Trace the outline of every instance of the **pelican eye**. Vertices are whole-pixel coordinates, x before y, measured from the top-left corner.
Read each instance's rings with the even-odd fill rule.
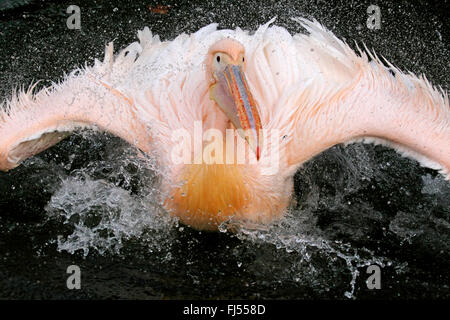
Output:
[[[220,56],[217,56],[216,58],[217,62],[220,62]]]

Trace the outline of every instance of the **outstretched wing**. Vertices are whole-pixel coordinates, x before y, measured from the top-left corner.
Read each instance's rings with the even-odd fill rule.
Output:
[[[133,45],[122,51],[117,57],[113,57],[113,47],[111,42],[106,48],[104,62],[96,61],[94,67],[77,70],[73,72],[62,82],[33,94],[33,88],[16,94],[0,108],[0,170],[6,171],[19,165],[21,161],[42,151],[57,143],[66,137],[74,130],[79,128],[96,127],[109,132],[122,138],[145,152],[150,152],[150,136],[145,122],[138,115],[134,101],[122,93],[115,85],[117,79],[125,78],[138,53],[138,49]]]
[[[360,50],[358,55],[346,44],[317,22],[299,18],[299,22],[310,34],[285,35],[286,39],[275,48],[266,46],[260,60],[267,64],[266,71],[258,69],[259,74],[268,73],[270,75],[254,77],[256,85],[273,100],[274,108],[269,111],[270,119],[264,119],[270,128],[283,128],[285,136],[284,144],[288,165],[294,171],[301,164],[335,144],[359,141],[384,144],[392,147],[403,155],[416,159],[423,165],[439,170],[450,179],[450,110],[448,96],[443,90],[434,88],[425,77],[417,77],[412,74],[405,74],[386,61],[387,68],[375,54],[368,53],[372,61]],[[268,81],[262,82],[264,78],[273,79],[274,84],[270,85]],[[254,94],[261,102],[270,100]],[[277,31],[278,39],[284,34]]]

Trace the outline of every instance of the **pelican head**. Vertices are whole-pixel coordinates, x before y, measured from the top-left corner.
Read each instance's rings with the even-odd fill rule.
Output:
[[[241,137],[245,139],[256,154],[257,161],[261,154],[262,142],[261,131],[262,127],[258,108],[249,89],[245,74],[245,50],[242,44],[235,40],[227,38],[215,42],[210,48],[206,60],[206,66],[207,76],[210,80],[210,96],[225,114],[237,130]]]

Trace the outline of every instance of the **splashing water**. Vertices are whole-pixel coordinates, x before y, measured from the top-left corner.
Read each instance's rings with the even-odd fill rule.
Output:
[[[134,197],[128,192],[120,188],[102,181],[92,180],[88,177],[82,178],[75,177],[64,180],[60,188],[52,197],[46,208],[50,218],[63,219],[65,224],[70,224],[73,228],[73,233],[66,237],[60,236],[58,240],[58,249],[72,253],[81,249],[86,257],[91,248],[102,254],[108,251],[120,252],[124,240],[132,238],[151,237],[150,243],[162,246],[169,241],[170,230],[175,221],[156,204],[145,201],[141,198]]]
[[[421,228],[428,215],[413,214],[399,210],[390,221],[368,203],[351,200],[360,192],[364,192],[376,177],[383,179],[383,173],[373,159],[373,147],[356,144],[345,147],[336,147],[327,152],[324,157],[312,161],[298,172],[304,184],[299,186],[301,192],[296,192],[300,205],[293,206],[283,219],[269,226],[236,225],[232,220],[220,227],[220,231],[225,233],[232,229],[236,235],[229,234],[240,240],[245,248],[252,250],[257,246],[273,246],[280,255],[274,259],[282,258],[284,252],[293,257],[276,276],[280,281],[287,279],[296,283],[307,284],[316,291],[329,290],[333,277],[342,276],[342,270],[347,270],[349,281],[343,295],[348,298],[355,298],[355,285],[361,269],[374,264],[384,267],[393,265],[400,270],[408,264],[403,261],[384,256],[360,243],[372,230],[371,224],[385,224],[388,233],[396,234],[401,243],[411,244],[416,237],[433,231]],[[128,152],[121,151],[119,155],[115,151],[113,157],[100,162],[91,163],[71,176],[64,178],[46,207],[48,219],[61,221],[68,228],[57,239],[58,250],[73,253],[81,251],[85,257],[92,251],[102,254],[111,253],[118,255],[131,238],[144,244],[149,251],[164,248],[169,249],[177,240],[176,233],[185,229],[178,227],[178,222],[163,210],[158,200],[157,173],[153,162],[148,170]],[[439,179],[427,175],[422,178],[423,182],[422,193],[427,194],[448,196],[448,186]],[[272,267],[259,268],[254,265],[258,277],[273,273]],[[327,224],[319,213],[324,210],[332,212],[334,221]],[[134,177],[146,177],[134,192],[132,186]],[[323,177],[317,178],[316,166],[328,168]],[[445,219],[440,218],[440,227],[450,231]],[[333,168],[328,162],[324,167],[322,162],[330,160],[337,165]],[[138,170],[125,170],[131,164],[135,164]],[[236,258],[240,269],[242,264],[238,251]]]
[[[350,289],[343,294],[348,298],[354,298],[355,283],[359,273],[358,269],[364,267],[376,264],[381,267],[390,266],[392,261],[384,257],[378,257],[375,253],[368,249],[364,248],[354,248],[348,243],[342,241],[330,239],[328,235],[317,228],[317,219],[311,209],[304,210],[292,210],[282,219],[276,223],[269,226],[257,226],[237,225],[232,221],[222,225],[219,231],[226,232],[230,229],[234,230],[238,229],[237,237],[244,241],[249,241],[253,243],[270,244],[275,246],[277,250],[284,250],[288,253],[296,253],[298,258],[296,262],[296,267],[291,274],[295,282],[308,283],[315,287],[322,287],[328,284],[318,281],[320,275],[326,268],[339,270],[332,266],[336,261],[340,259],[344,262],[351,277],[349,285]],[[323,263],[325,259],[325,266]]]
[[[105,159],[101,161],[92,161],[86,167],[77,170],[70,176],[62,178],[62,182],[52,196],[45,209],[49,220],[55,219],[61,221],[68,229],[65,235],[59,235],[57,241],[59,251],[65,251],[72,253],[81,250],[86,257],[92,249],[101,254],[109,252],[119,253],[125,240],[146,238],[148,243],[162,247],[170,242],[171,229],[178,221],[163,210],[159,201],[159,191],[155,188],[158,178],[158,172],[154,170],[155,166],[154,160],[137,158],[134,150],[119,141],[119,147],[114,143],[109,142],[111,148],[119,148],[114,152],[108,152]],[[86,131],[81,134],[83,138],[94,142],[100,137],[91,131]],[[69,157],[69,162],[63,166],[70,168],[74,159]]]

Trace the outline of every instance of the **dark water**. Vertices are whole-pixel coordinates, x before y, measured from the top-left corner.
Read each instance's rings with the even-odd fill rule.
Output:
[[[78,133],[7,174],[0,172],[0,298],[74,298],[134,298],[141,299],[182,298],[220,298],[345,299],[350,296],[359,299],[449,298],[450,224],[450,184],[432,170],[426,169],[386,148],[360,144],[334,147],[306,164],[295,176],[295,204],[285,220],[265,230],[243,230],[235,236],[228,232],[202,233],[189,229],[168,218],[155,202],[157,173],[150,163],[138,160],[132,148],[111,135],[87,131]],[[401,69],[424,74],[435,84],[449,89],[449,49],[448,2],[365,1],[251,1],[161,2],[162,6],[171,4],[167,14],[150,12],[159,3],[150,1],[33,1],[27,5],[0,12],[0,96],[9,97],[12,87],[43,79],[39,86],[50,85],[75,67],[102,57],[105,43],[115,39],[115,47],[120,48],[136,40],[136,31],[146,26],[167,40],[183,32],[192,32],[209,23],[218,22],[221,27],[239,27],[252,30],[277,15],[276,23],[293,32],[302,31],[290,18],[295,16],[314,17],[353,46],[353,40],[373,48]],[[369,290],[365,282],[367,265],[377,264],[382,267],[382,290]],[[73,264],[80,266],[82,273],[82,289],[73,291],[66,288],[67,267]],[[380,6],[382,18],[381,30],[373,31],[366,28],[367,8],[372,3]],[[66,9],[71,3],[81,7],[81,30],[68,30]]]

